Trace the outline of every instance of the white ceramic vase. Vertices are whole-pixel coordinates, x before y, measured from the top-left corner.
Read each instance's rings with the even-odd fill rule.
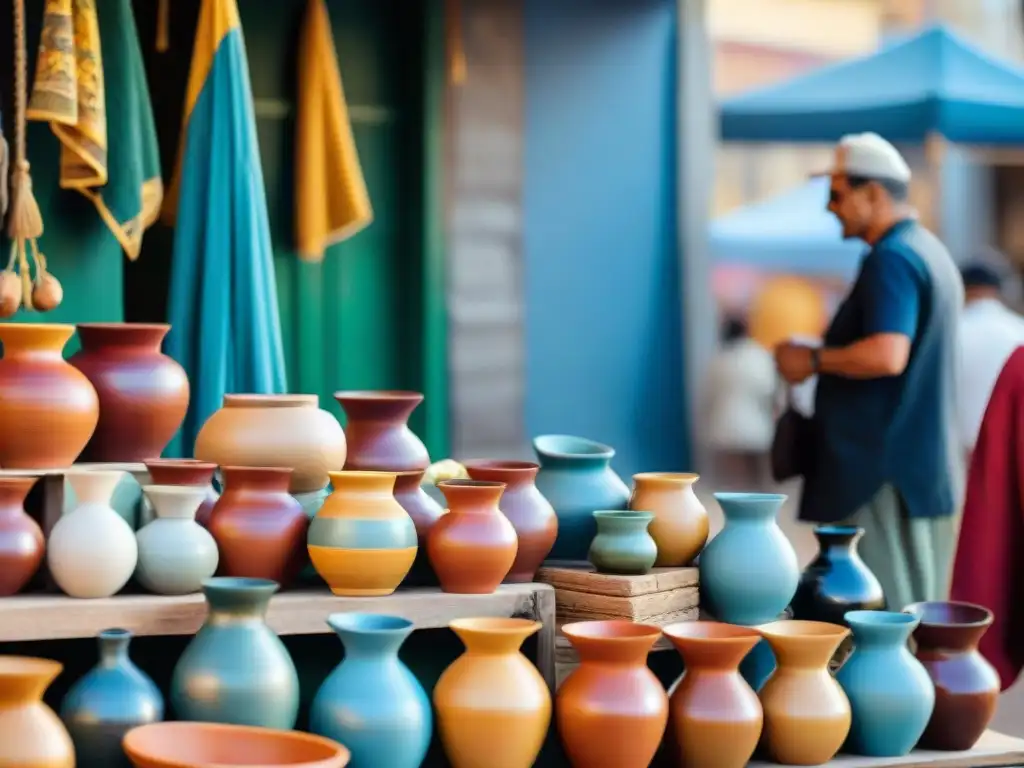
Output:
[[[70,596],[78,598],[99,598],[113,596],[129,581],[136,567],[138,556],[136,540],[132,528],[111,506],[112,495],[125,474],[121,471],[71,469],[64,475],[73,490],[77,505],[64,514],[54,527],[47,543],[47,561],[50,572],[60,589]]]
[[[195,515],[209,493],[207,487],[156,485],[147,485],[142,490],[152,504],[156,518],[136,533],[139,554],[136,578],[145,589],[158,594],[169,595],[189,594],[200,591],[203,581],[215,574],[219,560],[218,548],[212,535],[195,521]]]

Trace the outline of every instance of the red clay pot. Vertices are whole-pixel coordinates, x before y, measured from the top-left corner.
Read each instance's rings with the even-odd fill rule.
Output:
[[[45,548],[44,537],[38,524],[25,513],[24,506],[25,498],[38,479],[33,476],[0,476],[0,597],[15,595],[22,590],[36,573],[43,559]]]
[[[476,480],[504,482],[506,487],[499,502],[499,508],[514,527],[518,540],[518,551],[512,567],[504,582],[509,583],[533,582],[537,570],[550,552],[558,533],[557,518],[553,507],[536,488],[535,479],[539,470],[539,464],[522,461],[506,461],[474,460],[464,463],[470,478]]]
[[[289,492],[292,469],[281,468],[222,467],[223,492],[213,509],[208,528],[217,543],[220,554],[219,576],[271,579],[284,587],[292,584],[308,561],[306,538],[309,521],[300,504]]]
[[[427,540],[429,532],[435,523],[446,513],[439,503],[422,488],[423,470],[412,470],[396,473],[394,496],[413,521],[416,528],[418,543],[417,555],[412,568],[404,580],[402,585],[411,586],[436,586],[437,578],[430,565],[427,550]]]
[[[79,460],[91,462],[140,462],[160,455],[181,425],[187,411],[190,393],[187,375],[179,364],[161,351],[162,341],[170,329],[168,324],[86,323],[77,326],[82,348],[68,360],[87,377],[96,389],[100,405],[98,425]]]
[[[423,442],[408,428],[408,418],[425,397],[421,393],[405,391],[338,391],[334,396],[343,409],[347,419],[345,429],[348,451],[344,469],[352,470],[391,471],[425,470],[431,461]]]
[[[195,521],[202,526],[208,528],[213,509],[219,497],[212,484],[217,465],[210,462],[205,462],[193,459],[151,459],[144,462],[149,472],[152,484],[161,485],[204,487],[208,489],[207,497],[197,512]]]

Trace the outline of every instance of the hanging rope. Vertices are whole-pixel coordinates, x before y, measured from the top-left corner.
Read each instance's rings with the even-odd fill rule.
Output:
[[[158,0],[158,8],[156,38],[155,48],[157,52],[166,52],[169,48],[169,10],[170,0]]]
[[[467,63],[464,45],[463,28],[463,17],[461,0],[448,0],[446,15],[448,38],[447,44],[449,63],[449,74],[451,82],[456,85],[460,85],[464,83],[467,77]]]

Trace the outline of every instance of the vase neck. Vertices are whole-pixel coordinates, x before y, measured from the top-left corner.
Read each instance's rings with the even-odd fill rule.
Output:
[[[819,546],[819,554],[831,560],[844,559],[859,559],[857,552],[857,546],[860,539],[863,535],[863,529],[852,526],[818,526],[813,530]]]
[[[100,350],[113,351],[122,354],[145,353],[159,353],[164,338],[170,330],[170,326],[166,324],[138,324],[128,323],[122,324],[114,323],[110,324],[99,323],[95,324],[81,324],[77,326],[82,348],[89,352]]]
[[[864,611],[850,611],[844,617],[846,622],[852,630],[855,646],[859,649],[895,649],[906,648],[911,634],[919,623],[919,619],[909,614],[884,611]]]
[[[337,392],[334,396],[344,411],[349,422],[376,422],[387,425],[401,427],[406,425],[412,413],[425,397],[421,393],[401,391],[381,391],[377,392]]]
[[[293,470],[289,468],[267,467],[256,468],[251,467],[227,466],[221,468],[221,475],[223,482],[223,489],[225,493],[268,492],[288,492]]]
[[[739,665],[747,655],[758,643],[760,638],[756,636],[729,638],[682,638],[669,635],[670,640],[682,656],[687,673],[704,671],[725,672],[738,672]]]
[[[223,408],[316,408],[319,404],[319,397],[314,394],[247,394],[236,393],[232,394],[225,394],[223,400]]]
[[[696,473],[645,472],[633,475],[633,479],[636,489],[654,489],[676,491],[683,491],[692,490],[693,486],[700,477]]]
[[[714,495],[721,507],[726,520],[730,523],[741,523],[748,522],[762,524],[771,524],[775,522],[779,511],[787,497],[783,494],[741,493],[715,493]]]
[[[15,476],[0,476],[0,516],[9,515],[17,516],[24,513],[24,504],[28,494],[37,481],[36,477],[27,476],[23,477]]]
[[[780,667],[784,666],[793,669],[818,670],[824,671],[842,642],[850,633],[849,629],[835,625],[827,625],[817,622],[790,621],[784,620],[760,628],[769,643]],[[802,624],[817,625],[806,630],[793,626]],[[773,625],[780,625],[779,630],[772,630]]]
[[[525,639],[538,631],[541,626],[539,622],[523,619],[467,619],[452,621],[449,626],[463,642],[469,655],[505,655],[518,653]]]
[[[142,489],[153,505],[156,517],[162,519],[194,520],[197,512],[206,499],[208,491],[206,487],[179,485],[147,485]]]
[[[209,486],[212,482],[214,474],[217,468],[216,464],[194,460],[166,460],[160,459],[145,462],[152,485],[174,485]]]
[[[99,660],[100,666],[107,668],[117,667],[128,661],[128,654],[132,633],[127,630],[119,629],[103,630],[98,636]]]
[[[405,494],[418,491],[421,487],[423,478],[425,474],[425,470],[411,470],[394,473],[396,477],[394,488],[394,494]]]
[[[75,332],[74,326],[58,324],[0,323],[0,343],[3,349],[3,358],[8,360],[37,358],[48,359],[60,359],[64,348]]]
[[[217,577],[206,580],[203,585],[203,591],[209,606],[209,621],[216,623],[228,623],[241,619],[256,619],[263,620],[269,606],[270,599],[280,586],[271,580],[240,577]]]
[[[581,662],[633,666],[645,666],[648,654],[660,635],[660,631],[656,628],[624,621],[597,621],[564,625],[561,630],[576,650]]]
[[[506,486],[503,482],[468,480],[447,480],[439,482],[437,486],[444,496],[451,511],[456,513],[489,514],[495,511]]]
[[[547,469],[601,470],[608,468],[615,454],[614,450],[609,446],[586,439],[567,435],[544,435],[534,438],[533,446],[541,467]]]
[[[12,656],[0,657],[0,708],[40,701],[46,690],[63,668],[60,663],[46,659]]]
[[[333,491],[341,493],[356,493],[362,495],[391,496],[394,492],[397,478],[395,472],[361,471],[351,471],[332,471],[328,473]]]
[[[329,616],[327,622],[339,637],[345,650],[346,659],[373,659],[384,662],[397,659],[399,650],[414,628],[413,623],[405,619],[387,615],[363,614],[349,613]]]
[[[989,628],[989,624],[953,625],[926,625],[922,623],[913,634],[919,652],[923,650],[935,652],[968,653],[977,650],[980,640]]]
[[[627,535],[628,534],[635,535],[644,533],[648,528],[654,517],[652,513],[608,511],[598,511],[595,516],[598,533]]]
[[[124,476],[123,471],[109,470],[70,470],[64,474],[73,491],[78,504],[95,504],[109,506],[113,494],[117,486]]]
[[[463,463],[471,480],[498,482],[506,483],[506,491],[527,487],[533,485],[540,466],[534,462],[516,461],[503,461],[476,460]]]

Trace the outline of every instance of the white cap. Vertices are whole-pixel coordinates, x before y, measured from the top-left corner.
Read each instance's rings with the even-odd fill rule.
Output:
[[[864,177],[870,179],[884,179],[908,184],[911,178],[911,170],[904,158],[892,144],[877,134],[870,133],[850,134],[842,137],[836,147],[834,168],[822,175],[843,175]]]

